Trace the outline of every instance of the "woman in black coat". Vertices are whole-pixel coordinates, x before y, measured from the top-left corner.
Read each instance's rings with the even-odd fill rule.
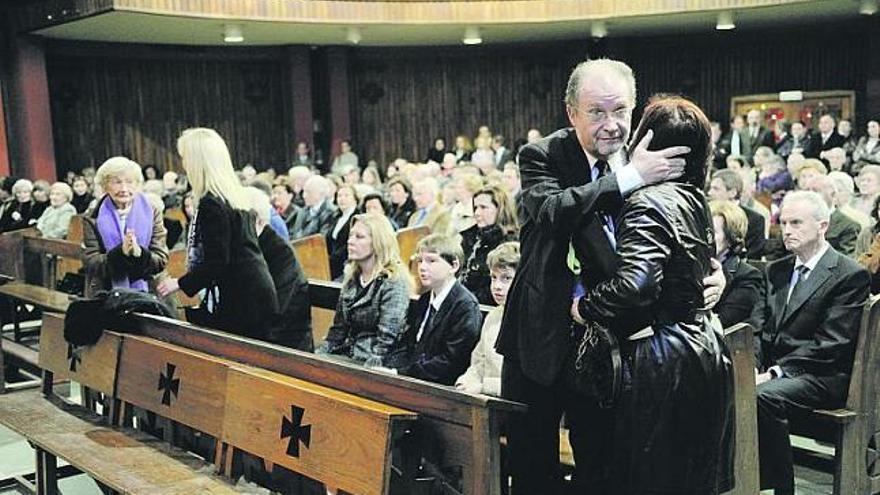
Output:
[[[341,280],[345,264],[348,259],[348,251],[347,244],[349,236],[351,218],[356,212],[359,202],[358,193],[352,185],[341,185],[336,192],[334,202],[337,207],[332,229],[326,237],[329,261],[332,280]]]
[[[7,232],[27,228],[35,225],[44,208],[40,208],[33,199],[33,183],[26,179],[18,179],[11,188],[14,198],[5,209],[0,220],[0,232]]]
[[[389,217],[393,224],[404,227],[408,224],[410,216],[415,212],[416,206],[412,194],[412,187],[408,181],[404,178],[395,176],[388,182],[387,187],[391,212]]]
[[[744,245],[748,222],[745,212],[733,201],[711,201],[710,206],[714,228],[714,238],[718,260],[720,261],[727,283],[724,291],[714,309],[724,328],[743,322],[750,323],[757,331],[763,327],[763,305],[765,290],[763,275],[760,270],[748,264],[740,255],[745,252]]]
[[[188,271],[179,279],[169,278],[159,284],[159,292],[163,297],[179,289],[191,297],[201,291],[205,291],[199,311],[193,314],[197,323],[253,338],[264,339],[278,306],[273,280],[259,247],[255,227],[255,218],[245,191],[236,177],[226,144],[214,130],[202,128],[185,130],[178,141],[178,149],[192,187],[193,198],[197,205],[187,244],[188,254]]]
[[[504,190],[496,186],[491,186],[478,191],[473,198],[473,204],[475,225],[461,232],[463,250],[465,262],[459,274],[459,281],[475,295],[481,304],[496,306],[490,290],[491,279],[487,259],[488,253],[504,242],[518,240],[518,226],[515,209],[512,201]]]
[[[623,359],[623,389],[614,407],[613,472],[611,484],[619,495],[671,494],[708,495],[730,490],[733,479],[733,389],[731,360],[718,329],[713,328],[704,305],[703,279],[712,272],[710,261],[714,254],[711,214],[702,191],[710,149],[709,121],[698,107],[684,98],[669,97],[654,100],[648,105],[632,143],[640,142],[650,129],[654,134],[648,149],[661,149],[676,145],[690,146],[683,177],[638,189],[627,198],[615,227],[616,249],[619,257],[617,274],[573,301],[572,316],[577,322],[589,321],[605,325],[617,337]]]

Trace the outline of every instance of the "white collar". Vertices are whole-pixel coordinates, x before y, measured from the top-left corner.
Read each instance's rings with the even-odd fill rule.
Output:
[[[452,277],[441,289],[436,295],[433,291],[431,293],[430,304],[434,307],[435,311],[439,311],[440,307],[450,292],[452,288],[456,281],[456,277]]]
[[[608,165],[611,172],[615,172],[619,168],[626,164],[623,149],[622,149],[610,156],[607,160]],[[591,169],[594,167],[599,158],[592,153],[584,149],[584,151]]]
[[[821,258],[827,252],[831,245],[826,241],[823,240],[823,245],[818,251],[815,255],[805,262],[802,262],[799,256],[796,256],[796,259],[794,269],[796,270],[800,266],[804,265],[808,268],[809,272],[813,271]]]

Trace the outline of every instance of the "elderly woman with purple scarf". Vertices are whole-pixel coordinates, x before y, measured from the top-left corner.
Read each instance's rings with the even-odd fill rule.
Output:
[[[104,162],[99,168],[95,176],[95,183],[100,185],[105,194],[97,203],[92,213],[84,219],[85,269],[90,276],[90,282],[86,288],[86,296],[92,295],[98,290],[122,287],[146,292],[150,290],[154,278],[163,271],[168,261],[168,250],[166,244],[166,230],[163,224],[163,212],[152,207],[149,201],[139,191],[143,181],[140,165],[124,157],[113,157]]]

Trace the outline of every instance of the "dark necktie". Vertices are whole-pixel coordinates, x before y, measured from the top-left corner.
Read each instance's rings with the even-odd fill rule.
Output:
[[[597,171],[596,180],[600,179],[606,175],[608,170],[608,165],[607,161],[603,160],[598,160],[594,165]]]
[[[789,296],[786,305],[788,304],[793,296],[807,276],[809,269],[806,265],[801,265],[794,270],[797,272],[797,278],[789,293]]]
[[[434,305],[429,303],[427,316],[422,327],[421,331],[417,337],[417,342],[421,342],[426,332],[430,330],[432,323],[433,318],[436,312]]]

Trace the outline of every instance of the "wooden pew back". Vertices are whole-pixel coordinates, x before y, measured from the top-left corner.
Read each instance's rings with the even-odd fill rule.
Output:
[[[289,243],[294,249],[307,278],[322,281],[331,281],[331,276],[327,244],[324,236],[319,233],[292,241]],[[312,328],[314,344],[317,345],[324,340],[333,321],[333,311],[312,306],[311,312]]]
[[[40,367],[53,373],[56,379],[71,379],[89,388],[110,396],[115,395],[117,371],[123,336],[114,332],[105,331],[95,345],[76,348],[66,342],[64,338],[64,315],[57,313],[43,313],[43,319],[40,334],[40,342],[39,363]]]
[[[169,251],[169,257],[166,269],[168,275],[174,278],[179,278],[187,273],[187,253],[186,249],[177,249]],[[200,303],[200,299],[198,295],[191,297],[179,290],[175,295],[178,301],[178,306],[182,308],[191,307],[197,307]]]
[[[757,410],[756,402],[754,339],[754,328],[750,325],[741,323],[724,330],[724,337],[732,358],[734,379],[735,443],[735,488],[726,495],[753,495],[759,493],[758,461]]]

